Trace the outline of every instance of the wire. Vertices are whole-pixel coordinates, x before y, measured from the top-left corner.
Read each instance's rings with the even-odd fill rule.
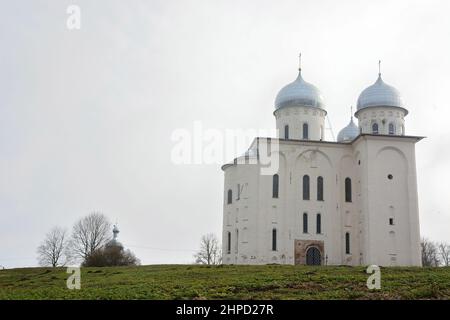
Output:
[[[125,247],[139,248],[152,250],[167,251],[180,251],[191,252],[195,252],[199,250],[195,249],[176,249],[160,248],[147,246],[143,246],[127,244]]]
[[[1,258],[0,261],[11,261],[26,260],[36,260],[36,257],[31,258],[31,257],[26,258],[24,257],[22,258],[9,258],[5,259]]]
[[[333,129],[331,124],[329,115],[327,113],[327,116],[326,116],[329,127],[325,129],[329,129],[331,133],[333,140],[334,141],[336,140],[335,137]]]

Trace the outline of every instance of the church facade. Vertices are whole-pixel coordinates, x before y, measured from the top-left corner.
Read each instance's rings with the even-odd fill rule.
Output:
[[[324,100],[318,88],[304,80],[300,69],[296,80],[281,89],[276,98],[274,115],[278,134],[276,138],[257,137],[247,152],[230,163],[223,165],[224,177],[223,232],[223,264],[257,264],[344,265],[421,266],[417,184],[415,156],[415,144],[423,138],[405,134],[405,118],[408,113],[397,90],[383,81],[380,73],[376,82],[359,95],[356,114],[358,125],[351,119],[350,124],[340,131],[336,141],[325,141],[324,134],[325,118],[327,114]],[[278,167],[274,174],[262,174],[261,151],[277,157]],[[270,150],[276,144],[276,150]]]

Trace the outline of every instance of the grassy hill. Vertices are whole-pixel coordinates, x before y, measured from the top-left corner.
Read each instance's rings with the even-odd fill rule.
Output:
[[[0,299],[450,299],[450,268],[381,268],[381,290],[369,291],[366,286],[368,275],[363,267],[319,267],[270,265],[266,266],[218,266],[214,267],[191,265],[154,265],[150,266],[103,268],[81,268],[81,290],[67,290],[66,285],[67,274],[65,268],[33,268],[4,270],[0,271]]]

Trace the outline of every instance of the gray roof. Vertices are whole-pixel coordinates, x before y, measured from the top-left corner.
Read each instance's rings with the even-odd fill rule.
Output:
[[[398,107],[403,108],[403,102],[399,91],[395,88],[385,83],[382,79],[380,73],[377,81],[372,85],[365,89],[360,95],[358,99],[357,106],[357,111],[365,108],[385,106],[390,107]]]
[[[360,131],[358,127],[353,121],[353,117],[352,116],[350,123],[340,131],[337,137],[337,142],[350,142],[354,140],[360,133]]]
[[[278,109],[289,106],[301,106],[314,107],[322,109],[325,109],[323,96],[317,88],[313,85],[305,81],[302,77],[300,69],[298,76],[295,81],[287,85],[281,89],[276,98],[275,103],[275,108]]]

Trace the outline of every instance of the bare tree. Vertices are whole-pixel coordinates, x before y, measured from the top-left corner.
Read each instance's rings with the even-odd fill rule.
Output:
[[[425,267],[438,267],[440,263],[437,245],[433,242],[426,238],[422,238],[421,244],[422,260],[422,265]]]
[[[439,242],[438,248],[440,259],[443,265],[446,266],[450,266],[450,246],[448,243],[442,242],[440,244]]]
[[[59,227],[54,227],[47,233],[45,239],[37,249],[39,264],[42,266],[53,266],[51,267],[63,266],[67,261],[65,255],[65,251],[67,244],[67,231]]]
[[[200,249],[194,256],[196,260],[194,261],[198,264],[214,265],[218,265],[222,263],[222,254],[219,242],[217,238],[214,234],[210,233],[202,236],[201,240]]]
[[[72,259],[77,260],[82,259],[84,262],[88,256],[105,245],[110,240],[111,228],[111,224],[105,215],[98,212],[94,212],[79,220],[73,227],[69,248],[70,255]]]

